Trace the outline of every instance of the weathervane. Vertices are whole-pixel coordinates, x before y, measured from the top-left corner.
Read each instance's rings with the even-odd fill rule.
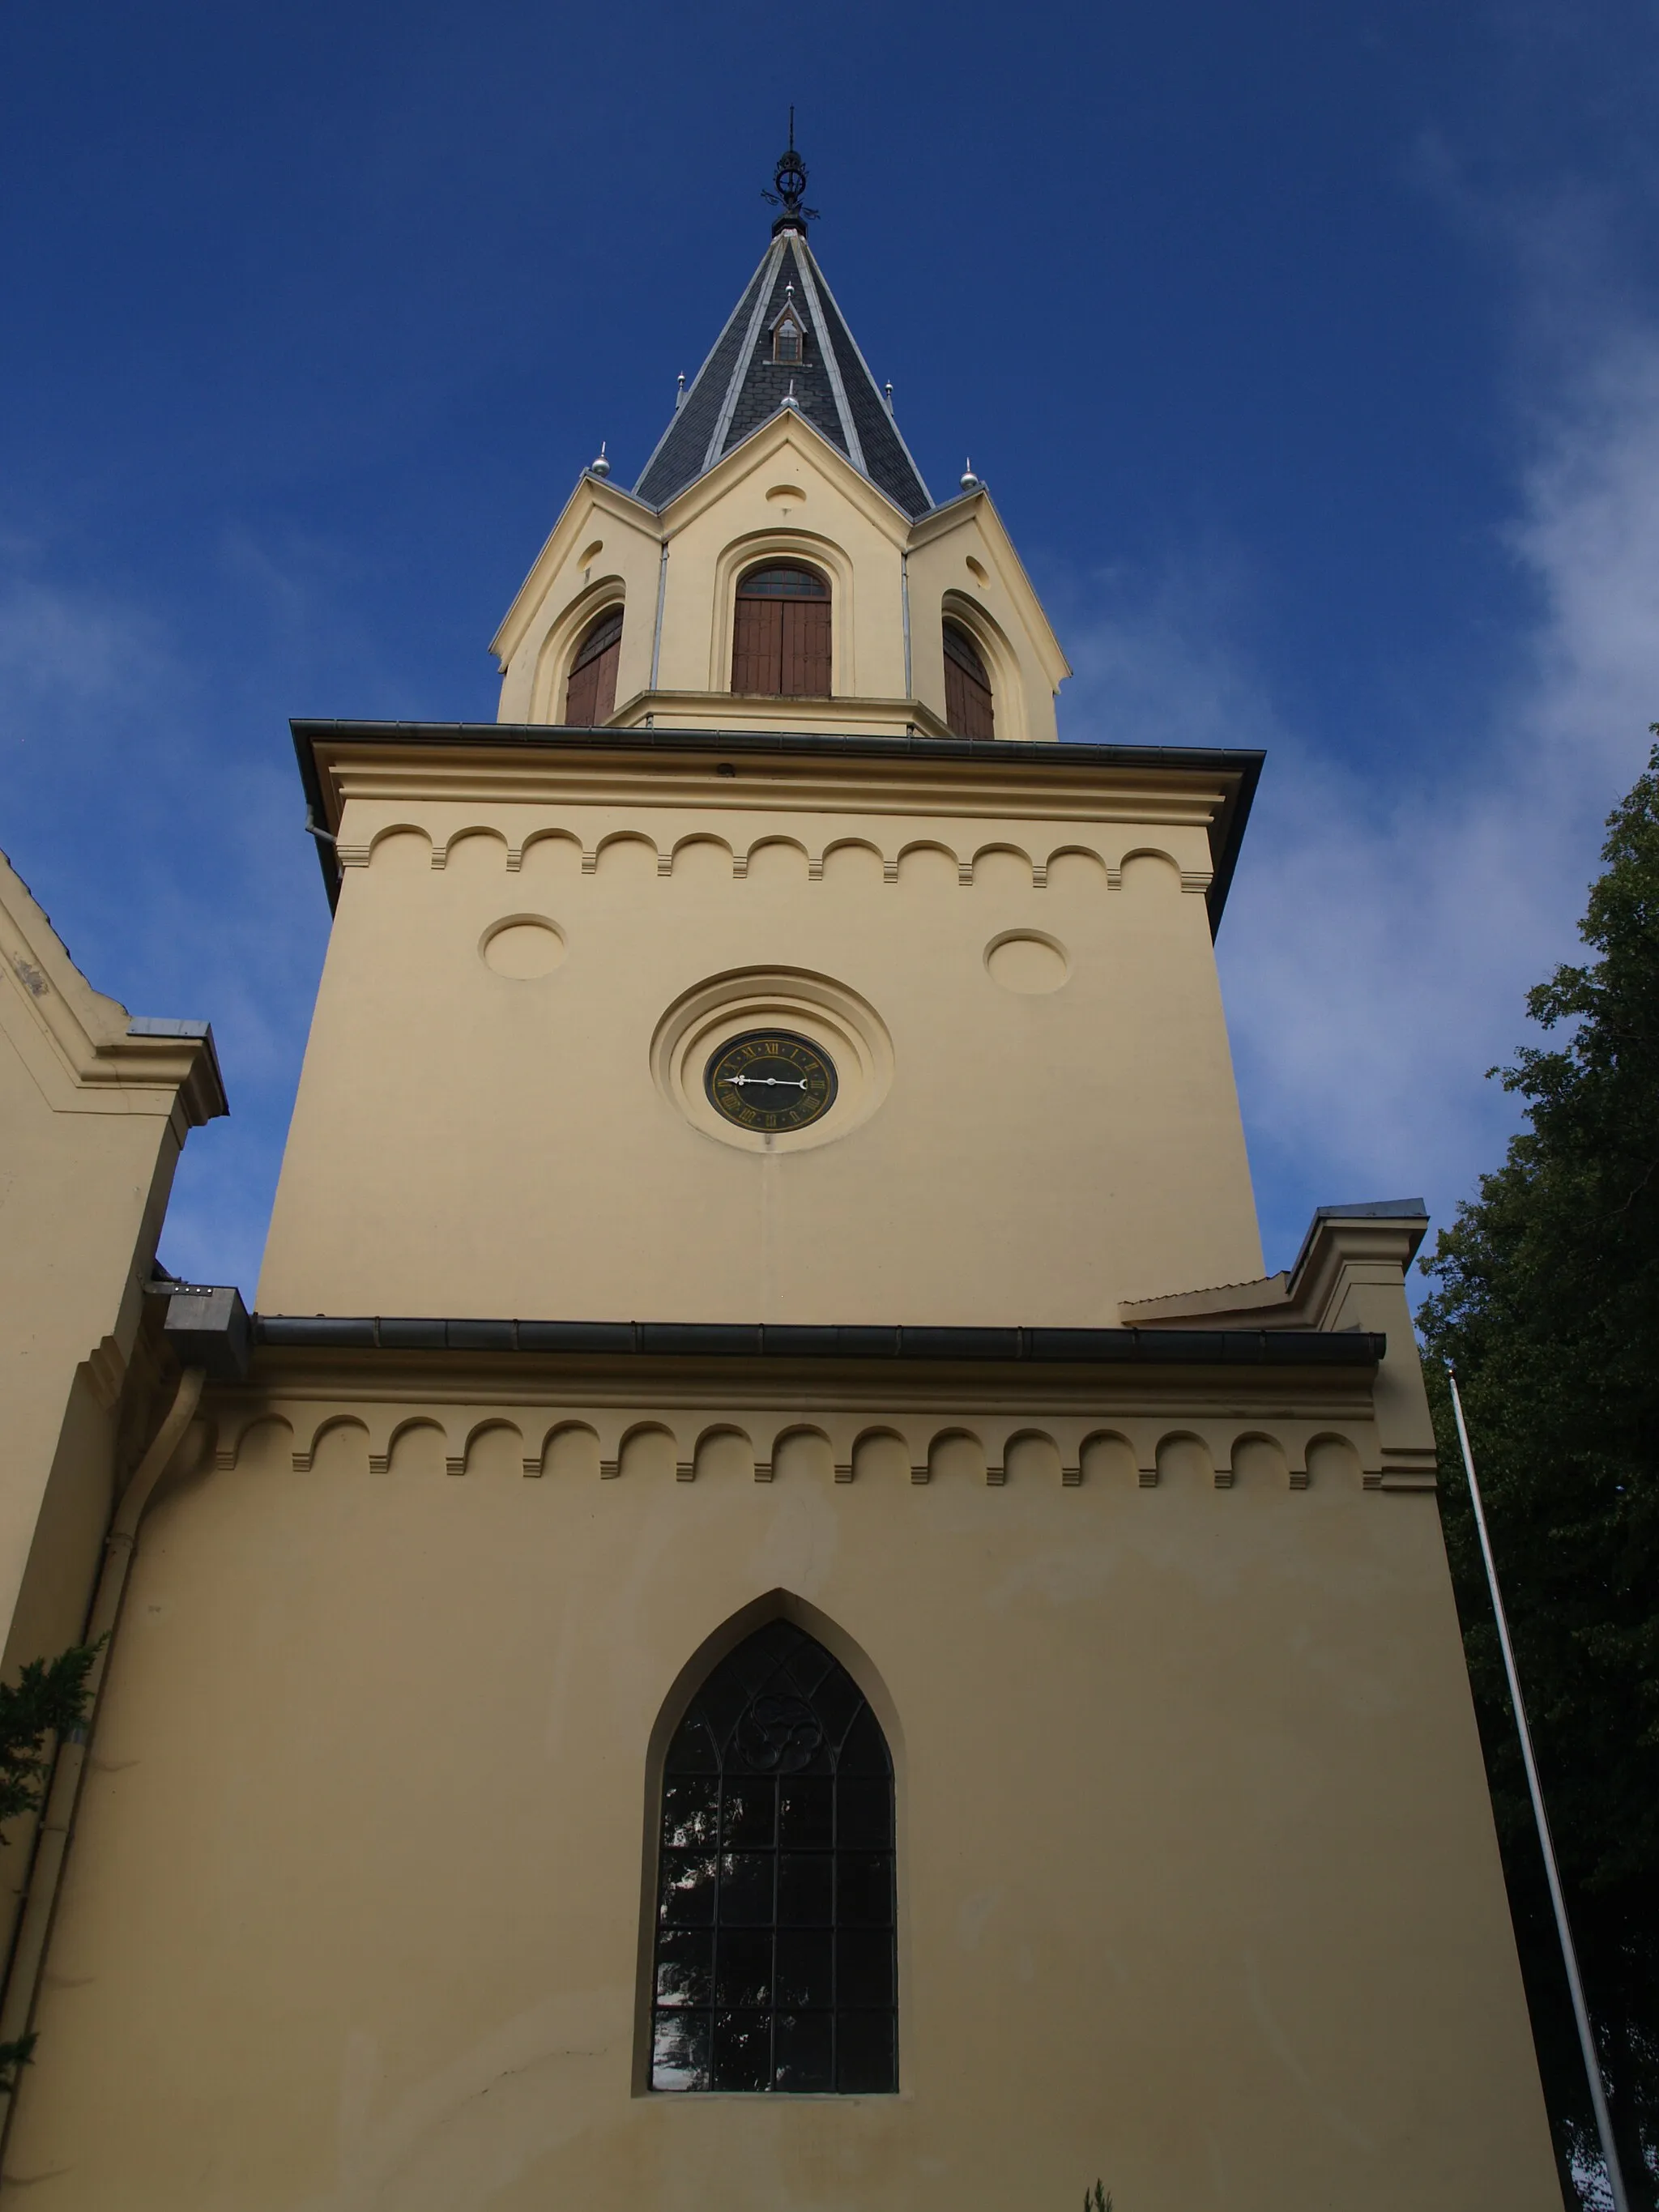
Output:
[[[806,222],[817,219],[818,211],[801,204],[807,182],[807,170],[794,144],[794,106],[789,109],[789,142],[787,150],[779,157],[775,173],[775,190],[763,192],[763,198],[770,204],[783,209],[774,230],[790,226],[803,228]]]

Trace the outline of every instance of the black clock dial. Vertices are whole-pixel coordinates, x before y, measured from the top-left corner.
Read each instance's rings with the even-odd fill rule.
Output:
[[[827,1056],[805,1038],[783,1030],[757,1030],[729,1040],[709,1060],[705,1073],[705,1091],[716,1109],[732,1124],[763,1133],[800,1129],[817,1121],[834,1102],[837,1088],[835,1067]]]

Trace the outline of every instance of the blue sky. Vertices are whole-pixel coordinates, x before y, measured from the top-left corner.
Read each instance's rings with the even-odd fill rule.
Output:
[[[1220,948],[1270,1267],[1289,1259],[1316,1203],[1425,1191],[1443,1218],[1500,1154],[1513,1108],[1482,1075],[1522,1036],[1524,988],[1571,952],[1604,814],[1639,769],[1659,705],[1659,21],[1652,6],[1420,4],[848,5],[805,18],[766,9],[289,3],[282,10],[94,4],[10,7],[0,28],[0,839],[94,981],[140,1012],[213,1019],[234,1113],[190,1140],[163,1250],[175,1269],[252,1288],[327,926],[285,726],[289,714],[490,718],[496,692],[485,644],[581,467],[604,439],[629,482],[766,242],[762,189],[795,100],[821,258],[937,494],[972,459],[992,488],[1074,664],[1061,729],[1079,739],[1265,744],[1270,763]]]

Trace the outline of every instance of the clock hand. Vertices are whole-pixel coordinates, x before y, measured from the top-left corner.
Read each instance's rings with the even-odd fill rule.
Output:
[[[735,1087],[754,1086],[806,1088],[806,1079],[782,1079],[747,1075],[737,1075],[721,1079]]]

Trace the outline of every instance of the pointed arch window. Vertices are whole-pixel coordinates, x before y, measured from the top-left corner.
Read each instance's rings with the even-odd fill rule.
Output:
[[[567,683],[562,723],[579,727],[596,727],[608,720],[615,708],[623,611],[615,606],[599,616],[584,635],[572,662]]]
[[[946,725],[952,734],[967,738],[992,738],[994,735],[994,713],[989,676],[975,640],[963,623],[946,618],[943,627],[945,660]]]
[[[652,2017],[651,2086],[654,2090],[878,2094],[897,2089],[893,1767],[881,1727],[852,1678],[828,1650],[792,1622],[777,1619],[757,1632],[714,1668],[694,1698],[669,1747],[663,1776]]]
[[[829,583],[820,573],[804,566],[774,564],[751,568],[738,582],[734,620],[732,686],[733,693],[773,696],[829,696],[831,687],[831,611]]]

